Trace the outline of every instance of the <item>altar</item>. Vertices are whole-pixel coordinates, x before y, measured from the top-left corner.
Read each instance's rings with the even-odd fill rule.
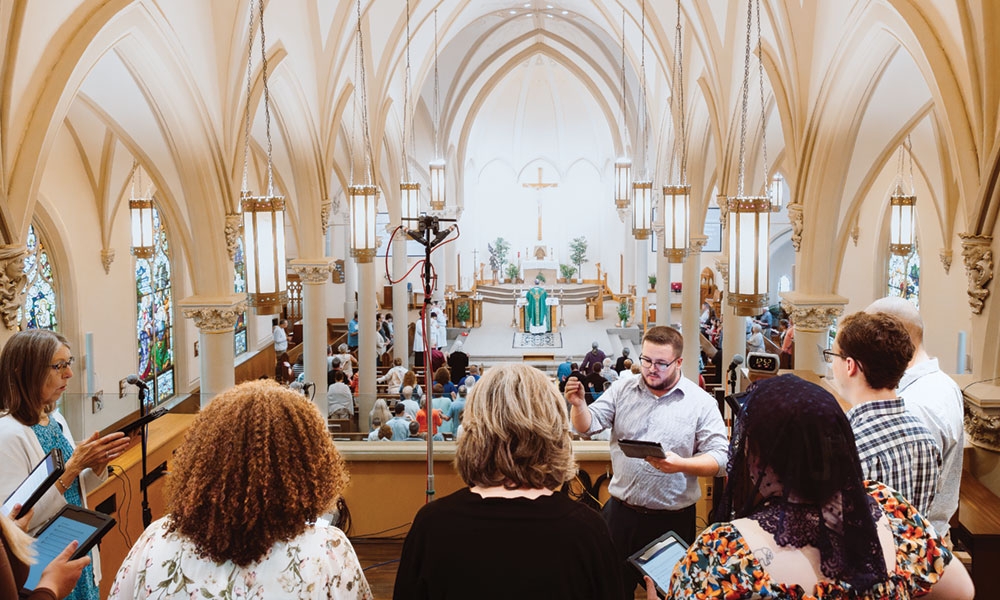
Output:
[[[525,282],[530,284],[541,274],[545,282],[550,283],[554,283],[559,276],[559,264],[556,260],[542,259],[533,259],[529,260],[523,260],[521,263],[522,277]]]

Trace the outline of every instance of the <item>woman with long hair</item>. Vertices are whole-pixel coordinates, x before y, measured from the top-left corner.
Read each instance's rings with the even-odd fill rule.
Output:
[[[720,521],[700,533],[673,572],[669,598],[703,598],[714,594],[743,598],[773,598],[830,597],[859,599],[910,598],[927,593],[926,598],[972,599],[972,582],[959,561],[946,549],[928,521],[899,493],[878,482],[863,481],[854,435],[846,416],[829,391],[790,374],[758,382],[748,395],[731,440],[728,481],[719,509]],[[656,595],[647,582],[648,598]]]
[[[331,510],[350,479],[343,461],[332,442],[317,407],[297,393],[265,380],[242,383],[216,397],[195,419],[182,446],[177,450],[166,489],[168,515],[149,525],[121,565],[109,596],[110,600],[138,598],[312,598],[367,599],[372,595],[350,542],[340,529],[317,522],[319,516]]]
[[[66,470],[33,507],[34,515],[28,532],[32,534],[67,504],[85,507],[87,492],[107,479],[107,464],[127,449],[130,440],[120,431],[101,437],[98,431],[77,445],[66,421],[56,406],[73,375],[72,365],[75,361],[68,341],[62,335],[46,330],[31,329],[17,333],[8,340],[0,354],[0,466],[0,497],[6,498],[44,457],[55,448],[61,449]],[[100,570],[99,556],[96,548],[89,553],[94,563],[86,566],[69,598],[97,600]]]

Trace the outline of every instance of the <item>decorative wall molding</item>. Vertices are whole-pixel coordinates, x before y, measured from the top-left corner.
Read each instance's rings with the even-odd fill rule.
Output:
[[[18,320],[18,312],[24,301],[26,278],[24,271],[24,262],[27,252],[26,246],[0,245],[0,311],[4,324],[9,330],[16,331],[19,325]]]
[[[791,315],[796,331],[819,333],[827,331],[835,319],[841,316],[848,301],[845,297],[834,295],[809,295],[794,291],[781,293],[781,307]]]
[[[723,281],[723,285],[722,289],[728,294],[729,274],[729,265],[728,258],[717,258],[715,261],[716,269],[719,273]]]
[[[949,274],[953,258],[953,253],[952,249],[948,248],[944,248],[939,251],[939,256],[943,266],[946,275]]]
[[[860,233],[860,226],[856,221],[855,223],[850,231],[850,237],[852,241],[854,246],[857,247],[859,239]]]
[[[223,333],[232,332],[239,316],[247,310],[247,298],[243,294],[218,298],[190,297],[185,299],[178,303],[184,316],[194,320],[196,325],[202,333]]]
[[[787,205],[786,209],[793,229],[791,238],[793,246],[796,252],[800,251],[802,239],[804,223],[803,204],[796,202],[792,202]]]
[[[106,274],[110,274],[110,267],[113,262],[115,258],[116,252],[114,248],[105,248],[101,250],[101,262]]]
[[[963,248],[962,252],[968,281],[968,288],[969,304],[972,309],[973,314],[982,314],[984,303],[990,292],[986,287],[993,277],[993,266],[991,245],[993,240],[992,236],[964,234],[958,234],[962,241]]]
[[[233,214],[227,214],[225,217],[225,223],[224,230],[227,250],[231,261],[235,261],[238,241],[242,234],[242,215],[238,213]]]
[[[965,406],[964,426],[970,440],[974,445],[998,452],[1000,452],[1000,413],[989,414],[967,400]]]
[[[708,237],[703,235],[691,235],[689,238],[689,253],[692,255],[700,254],[708,241]]]
[[[722,230],[725,230],[727,226],[728,208],[728,198],[724,195],[716,195],[716,203],[720,210],[720,223]]]

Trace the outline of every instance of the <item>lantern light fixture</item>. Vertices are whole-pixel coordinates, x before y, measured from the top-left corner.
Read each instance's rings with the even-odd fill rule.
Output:
[[[435,157],[429,164],[430,183],[429,188],[429,200],[430,208],[435,211],[441,211],[445,209],[446,203],[446,197],[445,162],[440,145],[440,89],[438,59],[438,30],[437,9],[434,9],[434,45],[433,82],[434,108],[434,149]]]
[[[410,9],[409,0],[406,1],[406,61],[403,88],[404,107],[402,135],[402,154],[403,172],[400,188],[401,220],[404,226],[414,224],[420,213],[420,183],[412,180],[410,173],[410,166],[409,162],[413,144],[413,131],[411,121],[412,117],[410,106],[410,78],[411,72],[410,49]]]
[[[649,173],[649,140],[648,108],[646,100],[645,41],[645,0],[641,4],[641,21],[640,34],[641,40],[640,67],[640,105],[639,116],[642,120],[641,131],[643,142],[643,149],[641,171],[637,179],[632,184],[632,232],[636,240],[644,240],[649,238],[652,228],[653,196],[653,183]]]
[[[623,155],[615,161],[615,183],[614,200],[616,209],[620,211],[627,209],[630,205],[631,193],[631,175],[632,163],[631,159]],[[627,128],[625,114],[626,103],[625,99],[626,89],[625,66],[625,11],[623,7],[622,12],[621,34],[620,101],[620,132],[622,139],[622,149],[624,153],[627,142]]]
[[[376,225],[376,218],[379,193],[378,189],[374,184],[349,185],[348,192],[350,205],[351,239],[351,255],[359,263],[371,263],[376,253],[377,248]]]
[[[663,244],[663,254],[670,263],[683,263],[689,252],[690,222],[690,187],[687,183],[686,174],[686,118],[684,101],[682,35],[680,0],[677,0],[673,75],[674,87],[671,99],[671,105],[678,124],[675,139],[675,154],[679,175],[677,184],[670,184],[662,186]]]
[[[914,192],[912,148],[909,135],[907,135],[905,142],[899,146],[896,186],[890,197],[890,252],[895,255],[906,256],[912,252],[916,243],[915,220],[915,212],[916,196]],[[903,180],[904,162],[907,155],[909,159],[910,194],[904,191]]]
[[[138,259],[149,259],[153,257],[154,251],[153,228],[153,202],[152,197],[141,193],[142,188],[141,181],[141,167],[134,161],[132,176],[132,189],[129,201],[129,209],[131,224],[131,253]],[[137,178],[140,195],[136,194]]]

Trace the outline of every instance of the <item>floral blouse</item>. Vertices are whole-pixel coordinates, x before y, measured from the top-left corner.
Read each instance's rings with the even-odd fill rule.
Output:
[[[941,544],[929,522],[905,499],[896,491],[880,483],[868,482],[867,492],[878,502],[888,519],[896,547],[896,565],[888,580],[863,593],[852,590],[850,584],[834,581],[820,582],[810,593],[797,586],[774,582],[758,561],[736,527],[729,523],[716,523],[701,533],[675,568],[672,578],[669,599],[696,599],[713,598],[742,599],[757,598],[807,600],[820,598],[828,600],[852,599],[867,600],[907,599],[926,592],[937,581],[952,558],[951,552]]]
[[[246,567],[241,567],[231,562],[220,564],[200,556],[193,543],[180,533],[167,533],[168,517],[164,517],[151,524],[137,541],[120,567],[110,592],[109,600],[139,598],[162,599],[188,598],[239,599],[270,599],[274,598],[305,599],[369,600],[373,597],[353,548],[344,533],[335,527],[314,526],[290,541],[276,543],[261,560]]]

